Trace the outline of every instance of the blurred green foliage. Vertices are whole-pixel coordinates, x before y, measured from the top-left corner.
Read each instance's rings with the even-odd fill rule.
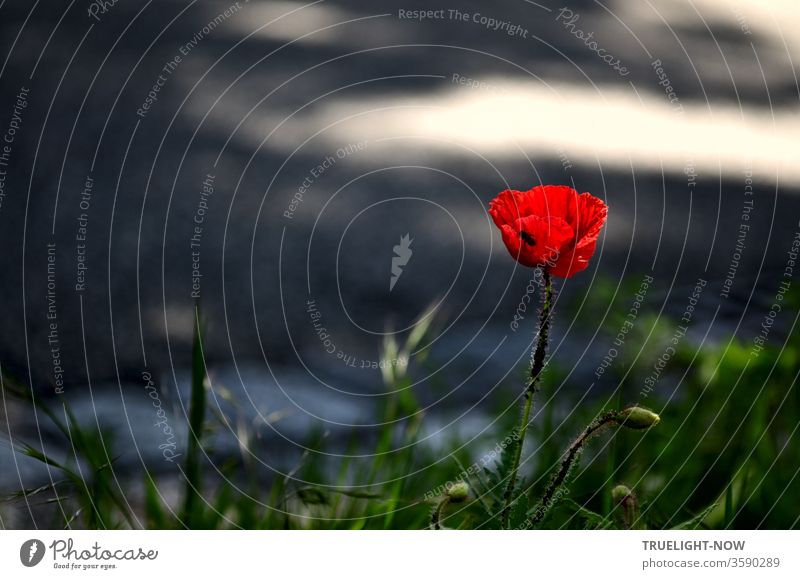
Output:
[[[797,374],[800,338],[792,325],[782,336],[776,328],[759,356],[753,355],[752,337],[700,342],[690,335],[681,341],[647,398],[642,395],[642,385],[673,334],[677,320],[644,307],[604,379],[615,393],[606,403],[590,401],[576,407],[573,401],[554,400],[550,387],[565,376],[554,360],[548,368],[524,455],[514,520],[523,523],[575,435],[601,412],[633,402],[646,405],[662,416],[660,425],[644,432],[615,428],[593,439],[541,523],[544,528],[753,528],[798,529],[800,485],[800,447],[797,434],[800,414]],[[502,416],[501,429],[467,445],[458,440],[445,441],[442,449],[419,443],[424,417],[410,387],[414,368],[388,364],[382,375],[388,394],[382,398],[384,426],[370,450],[354,435],[344,458],[327,454],[325,433],[310,433],[303,456],[289,473],[265,481],[255,457],[260,452],[242,424],[237,427],[242,455],[218,466],[218,473],[202,475],[208,433],[232,422],[206,409],[208,384],[199,333],[195,342],[190,416],[192,424],[181,491],[169,495],[151,472],[141,472],[142,498],[130,499],[113,474],[113,439],[77,424],[66,408],[57,413],[5,379],[3,390],[26,398],[50,416],[74,450],[71,462],[57,462],[29,444],[18,449],[63,473],[62,479],[40,488],[23,490],[7,499],[37,501],[50,507],[54,526],[100,528],[409,529],[429,528],[432,518],[437,526],[452,528],[496,528],[497,503],[507,473],[504,452],[494,454],[483,469],[487,450],[510,433],[517,416]],[[601,282],[582,302],[563,307],[568,311],[608,311],[600,337],[610,341],[624,321],[630,297],[640,282],[632,279],[621,292],[615,283]],[[418,352],[414,362],[425,365],[426,345],[432,334],[429,315],[403,344],[386,339],[383,356],[389,361]],[[449,483],[463,479],[470,486],[468,497],[441,503]],[[792,291],[784,303],[785,320],[797,316],[798,294]]]

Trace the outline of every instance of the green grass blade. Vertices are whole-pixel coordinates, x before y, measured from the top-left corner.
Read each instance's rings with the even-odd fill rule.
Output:
[[[201,519],[200,506],[200,499],[202,495],[202,485],[200,469],[200,459],[202,432],[205,420],[206,401],[205,390],[206,369],[202,341],[202,330],[199,315],[199,311],[196,307],[195,314],[195,325],[192,352],[192,362],[191,385],[189,416],[189,430],[184,473],[186,481],[183,511],[183,520],[188,527],[194,528]]]

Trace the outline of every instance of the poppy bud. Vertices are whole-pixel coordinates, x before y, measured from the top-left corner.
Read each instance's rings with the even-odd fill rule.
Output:
[[[635,528],[639,519],[639,511],[636,496],[631,489],[624,485],[618,485],[612,489],[612,498],[614,502],[621,510],[622,520],[626,528]]]
[[[631,406],[624,409],[618,413],[618,420],[620,425],[633,429],[640,430],[647,429],[658,424],[661,421],[659,415],[645,408],[638,406]]]
[[[464,501],[467,499],[469,491],[469,485],[465,482],[461,481],[455,483],[447,489],[446,493],[451,503],[459,503]]]
[[[621,484],[616,486],[612,490],[612,499],[614,503],[620,503],[622,502],[633,494],[630,488]]]

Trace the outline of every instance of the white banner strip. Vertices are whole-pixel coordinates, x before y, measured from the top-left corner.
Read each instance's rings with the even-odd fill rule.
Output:
[[[691,531],[687,532],[609,531],[470,532],[466,531],[388,531],[384,532],[310,531],[68,531],[0,531],[0,576],[19,578],[79,576],[87,575],[120,578],[167,577],[169,573],[201,577],[291,576],[358,579],[432,577],[520,577],[525,575],[547,577],[658,577],[693,576],[707,578],[726,577],[800,578],[800,531]]]

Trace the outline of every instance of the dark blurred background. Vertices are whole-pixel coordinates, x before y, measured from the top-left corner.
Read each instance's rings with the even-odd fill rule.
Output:
[[[437,333],[428,362],[411,385],[436,436],[470,436],[491,426],[495,412],[513,410],[535,330],[534,299],[517,331],[510,325],[532,275],[509,257],[485,210],[489,200],[504,188],[527,189],[539,183],[567,184],[605,199],[611,215],[589,270],[558,284],[558,314],[551,354],[563,372],[553,386],[568,407],[586,394],[604,401],[618,394],[614,376],[594,376],[618,329],[608,316],[628,310],[644,275],[653,278],[644,303],[653,315],[679,321],[699,278],[707,282],[690,325],[688,344],[757,336],[783,276],[794,237],[800,229],[797,59],[800,55],[800,12],[792,2],[681,1],[461,2],[437,7],[423,2],[113,1],[0,1],[0,130],[8,146],[0,209],[0,359],[3,371],[48,400],[68,401],[80,419],[117,431],[122,465],[146,461],[155,469],[171,469],[161,458],[162,431],[153,427],[153,399],[142,373],[149,372],[175,431],[185,436],[185,405],[196,311],[202,317],[212,393],[225,392],[254,423],[281,415],[267,430],[275,463],[316,428],[341,437],[357,432],[368,438],[384,388],[379,365],[386,340],[404,341],[429,307]],[[1,486],[30,486],[45,476],[40,467],[0,446]],[[7,431],[28,434],[46,431],[23,407],[8,406]],[[391,284],[393,259],[404,235],[412,240],[402,274]],[[796,311],[782,312],[769,339],[780,345],[792,327]],[[602,284],[607,300],[585,301]]]

